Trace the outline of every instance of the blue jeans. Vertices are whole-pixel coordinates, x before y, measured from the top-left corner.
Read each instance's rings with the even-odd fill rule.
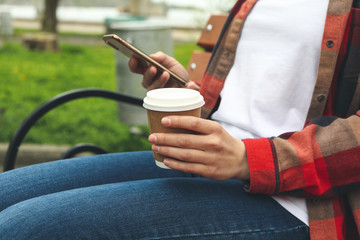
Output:
[[[172,170],[156,168],[151,152],[134,152],[132,153],[111,154],[58,161],[21,168],[0,174],[0,236],[1,240],[32,239],[183,239],[219,239],[223,240],[238,239],[268,239],[285,240],[309,239],[309,230],[307,226],[283,208],[269,196],[249,194],[243,191],[241,180],[215,181]]]

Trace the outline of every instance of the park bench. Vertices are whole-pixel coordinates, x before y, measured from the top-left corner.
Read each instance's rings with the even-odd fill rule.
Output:
[[[25,47],[26,48],[30,50],[49,51],[58,51],[59,49],[56,35],[57,34],[41,32],[43,33],[34,33],[24,34],[22,38],[22,42]]]
[[[89,97],[99,97],[133,105],[137,107],[142,107],[142,99],[122,94],[117,92],[100,89],[79,89],[66,92],[55,97],[46,102],[32,112],[22,123],[13,136],[7,150],[4,162],[4,172],[14,168],[17,154],[20,146],[27,133],[36,122],[51,110],[63,104],[73,100]],[[211,53],[221,32],[222,26],[224,25],[227,15],[225,14],[220,15],[212,15],[202,30],[200,37],[197,43],[205,51],[194,51],[190,59],[187,69],[190,79],[200,83],[211,55]],[[107,153],[107,151],[100,147],[92,144],[78,144],[63,153],[61,159],[71,158],[80,153],[85,152],[90,152],[96,154],[100,154]]]

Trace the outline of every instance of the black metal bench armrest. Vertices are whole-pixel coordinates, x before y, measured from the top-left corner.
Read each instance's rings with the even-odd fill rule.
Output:
[[[23,122],[14,135],[10,143],[5,157],[4,166],[4,171],[7,171],[13,169],[15,165],[15,162],[19,147],[24,138],[33,125],[43,116],[48,112],[58,106],[70,101],[82,98],[93,97],[99,97],[126,103],[142,107],[143,100],[135,97],[129,96],[116,92],[107,90],[99,89],[78,89],[76,90],[69,91],[56,96],[45,103],[32,112]]]

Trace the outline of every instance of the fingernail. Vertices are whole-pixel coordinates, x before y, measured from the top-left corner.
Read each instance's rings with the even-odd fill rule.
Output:
[[[160,147],[156,145],[152,145],[152,151],[153,151],[157,153],[159,152]]]
[[[163,125],[168,126],[171,124],[171,120],[169,118],[165,117],[161,119],[163,120],[161,121]]]
[[[151,134],[148,139],[151,143],[156,143],[157,139],[156,135]]]

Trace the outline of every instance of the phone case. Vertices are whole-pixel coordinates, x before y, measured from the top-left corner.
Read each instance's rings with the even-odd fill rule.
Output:
[[[187,81],[183,79],[176,74],[174,73],[158,62],[151,58],[146,54],[137,48],[120,37],[114,34],[103,35],[103,41],[104,39],[105,43],[109,45],[115,49],[119,51],[130,58],[132,57],[136,57],[142,65],[146,66],[152,65],[158,68],[158,70],[167,72],[170,74],[170,78],[176,81],[182,85],[185,86],[187,85]]]

